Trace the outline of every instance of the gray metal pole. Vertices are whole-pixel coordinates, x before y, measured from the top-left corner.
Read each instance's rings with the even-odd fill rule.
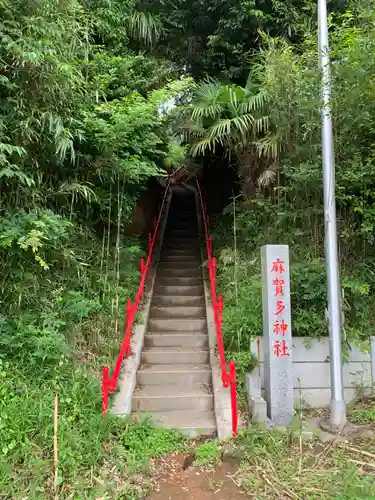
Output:
[[[331,80],[329,50],[327,7],[326,0],[318,0],[319,48],[319,56],[322,74],[322,98],[323,102],[321,111],[322,127],[322,149],[324,193],[325,241],[325,248],[328,294],[328,313],[330,344],[331,402],[331,410],[330,423],[333,428],[342,428],[346,422],[346,414],[344,396],[342,365],[341,328],[341,308],[340,285],[337,243],[336,208],[335,197],[335,167],[334,162],[333,137],[330,100],[331,94]]]

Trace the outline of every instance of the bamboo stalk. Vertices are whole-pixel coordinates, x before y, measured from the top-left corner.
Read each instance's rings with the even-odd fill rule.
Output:
[[[108,276],[109,251],[110,243],[111,222],[111,213],[112,193],[112,184],[110,184],[109,202],[108,219],[108,227],[107,238],[106,259],[106,265],[104,282],[103,299],[106,293],[106,288]]]
[[[53,417],[54,431],[53,441],[54,453],[54,490],[56,498],[58,498],[58,463],[59,459],[58,454],[58,414],[59,410],[58,405],[58,396],[56,393],[54,400],[54,413]]]
[[[101,256],[100,267],[100,274],[102,274],[103,269],[104,255],[105,247],[106,229],[104,225],[104,228],[102,242]]]

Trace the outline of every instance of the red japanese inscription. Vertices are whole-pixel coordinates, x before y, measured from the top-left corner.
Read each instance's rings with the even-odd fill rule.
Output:
[[[286,308],[284,301],[285,300],[277,300],[276,305],[276,309],[275,314],[276,316],[282,313]]]
[[[275,287],[275,291],[274,296],[284,296],[284,287],[285,281],[282,279],[277,278],[273,280],[273,284]]]
[[[288,329],[288,324],[286,324],[283,318],[282,321],[276,320],[273,326],[273,333],[277,335],[282,334],[280,335],[284,336]]]
[[[284,265],[284,261],[279,258],[277,258],[274,262],[273,260],[271,272],[274,272],[282,274],[285,272]]]
[[[274,355],[277,357],[281,357],[290,356],[290,354],[288,351],[289,349],[287,345],[285,340],[279,341],[278,340],[274,342]]]

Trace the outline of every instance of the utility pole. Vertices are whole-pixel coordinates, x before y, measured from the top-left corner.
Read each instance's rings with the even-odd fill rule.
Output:
[[[321,112],[322,128],[322,148],[324,195],[325,243],[325,252],[328,292],[328,313],[330,349],[331,399],[331,407],[330,424],[332,428],[341,430],[346,423],[346,413],[344,396],[342,364],[341,327],[341,300],[337,240],[335,188],[335,173],[333,139],[333,134],[330,102],[331,98],[331,79],[329,49],[327,6],[326,0],[318,0],[319,50],[319,59],[322,76],[321,84],[322,106]]]

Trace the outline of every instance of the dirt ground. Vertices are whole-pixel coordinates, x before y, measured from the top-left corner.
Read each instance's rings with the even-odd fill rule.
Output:
[[[155,491],[148,496],[146,500],[243,500],[247,497],[239,488],[236,483],[235,472],[235,465],[230,463],[222,463],[213,470],[206,470],[198,469],[191,465],[186,467],[186,461],[187,455],[181,454],[169,456],[156,462],[155,465],[159,471],[158,477],[156,482]]]

